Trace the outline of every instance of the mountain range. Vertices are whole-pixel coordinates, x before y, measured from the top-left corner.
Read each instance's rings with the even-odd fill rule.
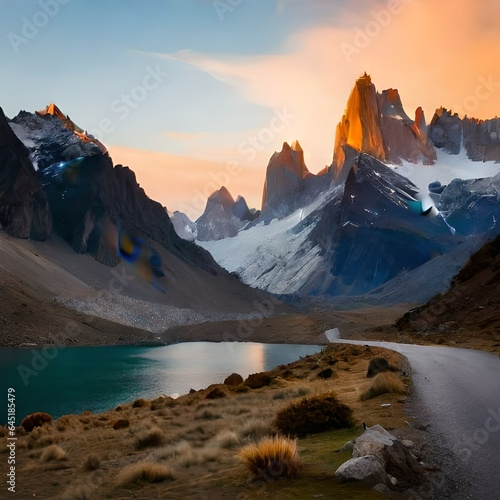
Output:
[[[79,312],[78,322],[96,325],[87,319],[96,317],[152,332],[163,331],[172,326],[209,320],[235,319],[257,314],[256,304],[268,299],[267,295],[248,287],[217,264],[209,253],[197,245],[178,237],[165,207],[149,198],[137,182],[134,172],[126,166],[114,165],[105,147],[78,127],[53,103],[44,110],[36,113],[21,112],[10,121],[0,108],[0,273],[3,283],[0,294],[5,297],[3,310],[10,311],[9,300],[14,300],[12,307],[17,311],[19,303],[14,297],[21,296],[35,316],[25,316],[34,320],[20,329],[18,320],[5,320],[2,331],[22,338],[33,329],[53,331],[53,302]]]
[[[272,155],[267,167],[261,208],[251,210],[242,196],[234,198],[224,185],[209,197],[204,213],[195,223],[179,212],[169,213],[163,205],[150,199],[137,182],[134,172],[128,166],[114,165],[105,146],[78,126],[53,103],[35,114],[23,111],[10,120],[0,111],[0,251],[3,261],[0,270],[28,294],[30,279],[61,303],[84,314],[120,322],[154,332],[185,322],[198,322],[210,319],[232,319],[260,311],[256,304],[269,299],[269,292],[295,304],[421,303],[447,288],[457,271],[480,245],[500,233],[497,222],[500,215],[499,201],[500,119],[482,120],[460,116],[440,107],[428,124],[421,108],[417,108],[412,118],[406,113],[397,89],[378,92],[367,73],[356,81],[336,130],[332,163],[314,175],[305,164],[303,149],[297,139]],[[105,288],[113,269],[142,278],[115,294],[115,311],[96,297],[97,290]],[[16,252],[30,258],[28,266],[15,260]],[[41,267],[62,279],[48,280]]]
[[[476,246],[467,240],[476,236],[481,242],[499,233],[500,199],[499,195],[500,169],[500,119],[482,120],[460,116],[440,107],[428,124],[421,108],[416,108],[413,120],[405,111],[397,89],[377,91],[369,76],[365,73],[356,82],[347,102],[345,112],[336,128],[332,165],[313,175],[305,164],[303,151],[298,141],[283,144],[282,150],[272,155],[267,168],[260,216],[250,223],[242,220],[239,234],[200,239],[199,244],[206,248],[223,267],[238,274],[246,284],[274,293],[295,296],[354,296],[370,294],[393,279],[453,250],[463,264]],[[455,263],[445,259],[442,264],[449,267],[449,274],[436,284],[430,277],[425,300],[444,289],[456,270]],[[217,221],[205,212],[196,222],[198,231],[208,223],[216,235]],[[492,176],[483,177],[484,169]]]

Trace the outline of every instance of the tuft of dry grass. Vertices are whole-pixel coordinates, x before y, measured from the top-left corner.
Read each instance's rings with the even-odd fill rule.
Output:
[[[275,434],[274,428],[268,423],[260,419],[255,418],[251,418],[244,423],[239,431],[240,438],[245,439],[249,441],[257,441],[264,437],[268,437]]]
[[[398,376],[391,372],[383,372],[376,374],[370,386],[361,394],[360,399],[364,401],[386,393],[391,393],[406,394],[406,388],[402,380]]]
[[[149,447],[154,447],[162,445],[164,441],[164,435],[163,431],[159,428],[155,426],[145,430],[141,432],[135,436],[135,446],[137,450],[143,449]]]
[[[172,469],[167,465],[149,461],[150,462],[140,462],[124,467],[119,474],[117,478],[117,483],[121,486],[134,483],[141,481],[152,483],[159,482],[169,479],[173,479]]]
[[[297,477],[302,469],[302,465],[298,454],[296,441],[282,436],[275,436],[262,439],[257,443],[247,445],[241,449],[237,455],[238,459],[243,462],[253,475],[260,478]]]
[[[40,457],[40,461],[45,462],[56,460],[60,461],[67,459],[67,454],[59,445],[53,444],[43,450]]]
[[[85,484],[83,485],[72,485],[67,488],[62,495],[61,500],[92,500],[95,488]]]
[[[231,449],[235,447],[239,444],[240,440],[238,436],[235,432],[228,430],[224,430],[218,434],[212,439],[211,443],[215,446],[224,449]]]

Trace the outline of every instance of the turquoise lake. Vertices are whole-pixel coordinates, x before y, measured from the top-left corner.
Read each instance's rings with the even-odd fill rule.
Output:
[[[162,395],[186,394],[191,389],[201,389],[213,383],[221,383],[230,373],[237,372],[245,378],[252,373],[268,370],[321,350],[321,346],[285,344],[191,342],[158,347],[115,346],[111,347],[67,347],[58,351],[38,349],[0,349],[0,380],[5,403],[0,414],[0,424],[5,424],[7,417],[7,388],[11,387],[16,390],[16,424],[27,414],[37,411],[48,412],[55,418],[65,414],[78,413],[88,410],[95,412],[107,411],[122,403],[130,402],[141,397],[149,399]]]

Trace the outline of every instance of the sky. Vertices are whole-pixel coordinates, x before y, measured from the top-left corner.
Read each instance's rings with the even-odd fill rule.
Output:
[[[300,141],[309,171],[316,173],[332,161],[335,130],[356,79],[366,71],[379,91],[397,87],[408,115],[422,105],[428,122],[439,105],[482,119],[500,116],[500,0],[0,0],[0,105],[12,119],[20,110],[36,111],[54,101],[73,121],[106,144],[115,164],[130,165],[147,194],[172,211],[181,209],[194,219],[202,213],[208,196],[224,184],[234,196],[243,195],[251,207],[260,208],[266,167],[270,157],[285,142]]]

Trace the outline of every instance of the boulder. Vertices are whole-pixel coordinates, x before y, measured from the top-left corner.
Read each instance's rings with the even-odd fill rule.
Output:
[[[342,481],[359,481],[368,486],[375,486],[379,484],[390,484],[390,481],[379,459],[373,455],[367,455],[360,457],[351,459],[342,464],[336,471],[335,474],[338,479]]]
[[[356,458],[368,455],[379,455],[385,446],[390,446],[398,439],[378,424],[367,429],[361,436],[356,439],[353,451],[353,458]]]
[[[408,487],[422,484],[425,480],[425,470],[420,464],[407,447],[394,436],[379,425],[375,425],[365,431],[363,435],[356,439],[353,451],[353,458],[359,458],[369,456],[376,456],[383,466],[386,473],[396,478],[398,486],[403,487]]]

